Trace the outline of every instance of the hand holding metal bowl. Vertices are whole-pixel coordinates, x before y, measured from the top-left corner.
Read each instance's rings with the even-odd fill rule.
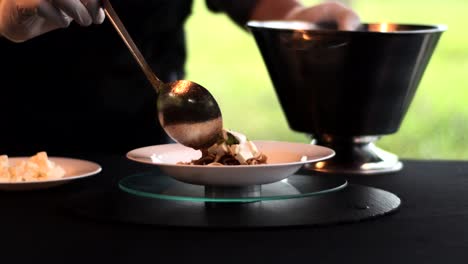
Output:
[[[401,169],[402,165],[397,156],[376,147],[373,142],[382,136],[397,132],[414,96],[421,79],[440,37],[447,27],[441,25],[411,25],[384,23],[362,24],[354,31],[339,30],[329,25],[321,25],[298,21],[249,21],[248,26],[252,32],[267,68],[279,100],[291,129],[313,135],[313,143],[330,147],[336,151],[336,156],[332,159],[314,164],[310,168],[317,171],[368,174],[396,171]]]

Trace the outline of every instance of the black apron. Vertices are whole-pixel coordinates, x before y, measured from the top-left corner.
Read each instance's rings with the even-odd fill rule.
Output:
[[[46,151],[51,155],[70,155],[96,152],[122,154],[134,148],[168,142],[168,138],[159,125],[156,112],[156,94],[110,22],[106,20],[102,25],[93,25],[89,27],[81,27],[74,23],[68,28],[53,31],[22,43],[14,43],[0,37],[0,112],[2,116],[0,127],[0,154],[19,155],[31,155],[39,151]],[[157,75],[165,82],[183,78],[186,55],[183,24],[191,12],[192,0],[114,0],[113,5],[129,32]]]

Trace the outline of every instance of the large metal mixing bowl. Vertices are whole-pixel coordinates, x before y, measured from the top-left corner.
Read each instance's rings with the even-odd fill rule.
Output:
[[[336,151],[336,156],[330,160],[314,164],[310,168],[318,171],[369,174],[401,170],[402,165],[397,156],[376,147],[373,143],[382,136],[397,132],[410,105],[430,59],[441,35],[447,28],[442,25],[412,25],[381,23],[365,24],[355,31],[339,31],[329,27],[294,21],[250,21],[247,25],[254,37],[263,58],[281,105],[291,129],[313,135],[313,143],[330,147]]]

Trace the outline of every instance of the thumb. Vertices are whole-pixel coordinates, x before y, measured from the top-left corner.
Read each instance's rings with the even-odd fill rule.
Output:
[[[40,0],[2,0],[0,3],[0,30],[4,31],[17,26],[21,24],[25,21],[37,14],[37,7]]]
[[[15,3],[16,6],[11,9],[12,21],[13,22],[21,23],[21,22],[26,20],[32,17],[37,15],[38,5],[39,7],[40,0],[29,0],[5,1],[5,0],[2,2],[6,2]]]
[[[41,3],[48,3],[48,0],[0,0],[0,34],[9,39],[15,42],[20,42],[24,41],[51,30],[58,27],[45,20],[40,18],[38,14]]]

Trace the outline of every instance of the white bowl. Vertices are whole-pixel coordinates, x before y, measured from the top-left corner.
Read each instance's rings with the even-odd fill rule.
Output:
[[[332,149],[317,145],[297,143],[273,141],[253,141],[261,152],[262,152],[268,157],[267,164],[251,165],[216,166],[196,165],[181,165],[176,163],[181,162],[187,162],[201,157],[201,152],[184,146],[179,144],[167,144],[144,147],[133,150],[127,153],[127,158],[137,162],[156,165],[166,174],[182,182],[199,185],[222,186],[243,186],[267,184],[283,180],[298,171],[304,164],[317,162],[323,160],[333,157],[335,153]]]

